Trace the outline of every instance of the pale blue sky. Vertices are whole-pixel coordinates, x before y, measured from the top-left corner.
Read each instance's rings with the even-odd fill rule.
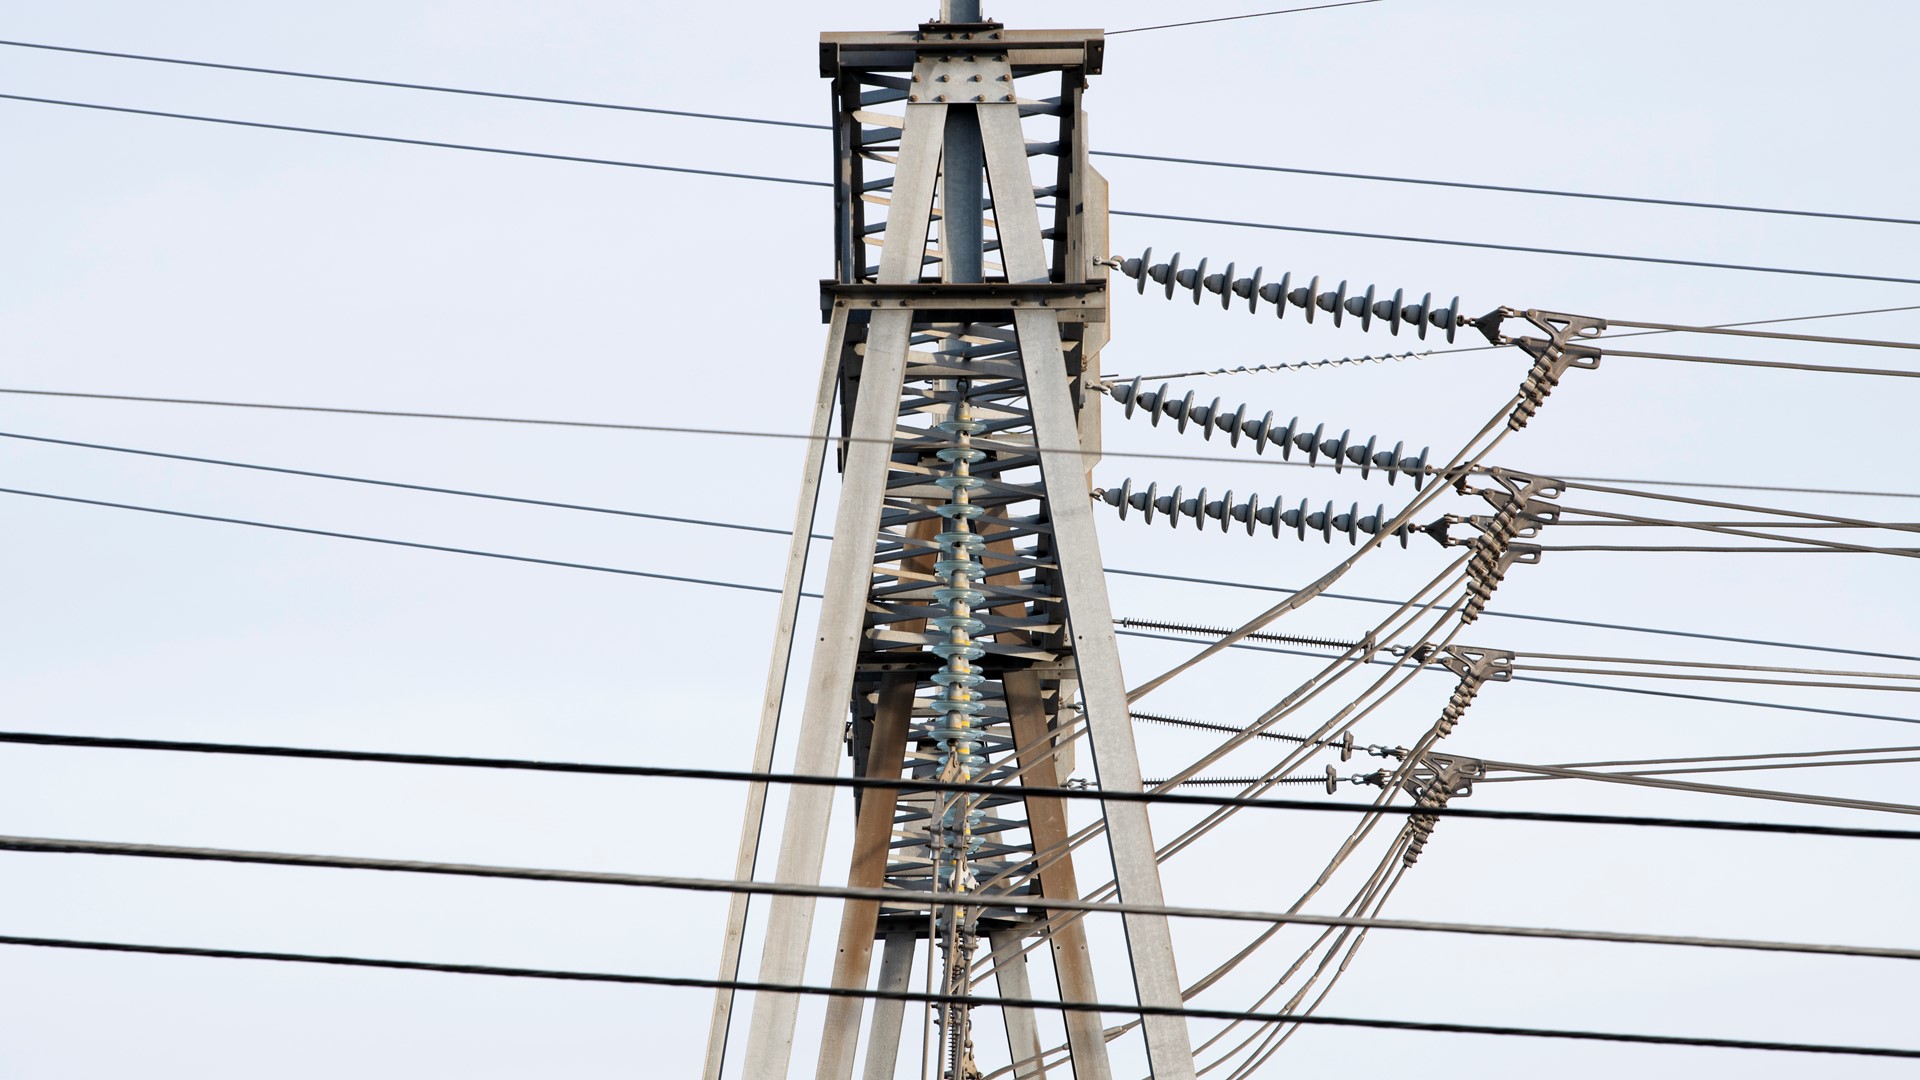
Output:
[[[796,431],[806,423],[822,338],[814,290],[831,265],[825,192],[0,103],[0,386]],[[745,768],[774,598],[4,498],[0,703],[9,729]],[[1915,217],[1910,4],[1880,3],[1386,3],[1116,38],[1088,99],[1095,145],[1105,149]],[[10,1077],[693,1076],[704,1043],[705,993],[18,950],[0,952],[0,1071]],[[583,2],[0,3],[0,38],[809,121],[827,118],[813,35],[917,23],[933,2],[774,6]],[[0,748],[0,833],[705,875],[730,873],[740,792],[709,785]],[[0,933],[710,976],[724,901],[673,893],[39,855],[0,855]],[[1387,915],[1910,946],[1919,869],[1905,847],[1854,841],[1446,823]],[[1911,963],[1377,934],[1326,1007],[1331,1014],[1913,1046]],[[800,458],[793,444],[0,397],[1,430],[729,520],[788,521]],[[1915,491],[1905,382],[1616,359],[1570,376],[1499,462],[1526,470]],[[1115,207],[1325,227],[1913,277],[1914,229],[1197,169],[1105,159]],[[0,92],[586,155],[824,178],[823,134],[490,101],[0,49]],[[777,585],[781,540],[2,442],[7,486],[538,556]],[[1508,303],[1632,319],[1719,322],[1920,303],[1914,287],[1532,256],[1117,218],[1113,244],[1461,297],[1474,312]],[[1494,608],[1912,653],[1912,563],[1883,557],[1564,554],[1513,572]],[[1910,726],[1512,684],[1488,689],[1451,741],[1453,751],[1528,762],[1915,743]],[[1309,1029],[1263,1076],[1358,1068],[1446,1076],[1905,1076],[1874,1061]],[[1202,392],[1449,452],[1513,392],[1524,358],[1472,352],[1356,369],[1210,380]],[[1314,359],[1384,348],[1395,339],[1119,294],[1105,370],[1120,373]],[[1339,822],[1249,817],[1167,866],[1170,902],[1283,906],[1330,855]],[[1341,556],[1315,544],[1150,530],[1102,517],[1108,564],[1298,585]],[[1485,787],[1470,805],[1899,824],[1901,819],[1562,782]],[[1240,653],[1209,664],[1151,699],[1166,712],[1244,722],[1303,677],[1311,662]],[[1793,664],[1796,654],[1485,619],[1462,640],[1491,647]],[[1106,460],[1096,476],[1374,502],[1389,488],[1253,464],[1212,463]],[[1265,607],[1264,596],[1114,579],[1117,614],[1231,623]],[[1010,24],[1126,27],[1261,5],[988,4]],[[1910,766],[1779,775],[1778,788],[1906,801],[1916,774]],[[1431,546],[1378,552],[1343,586],[1402,595],[1444,565]],[[1361,739],[1405,743],[1433,721],[1450,684],[1415,685]],[[1182,972],[1199,973],[1239,943],[1238,931],[1179,926]],[[1289,617],[1297,631],[1356,634],[1374,611],[1328,600]],[[1912,501],[1766,496],[1829,512],[1912,520]],[[1111,418],[1109,448],[1183,452],[1205,447]],[[1144,771],[1169,772],[1209,744],[1145,731]],[[1920,339],[1920,315],[1815,323],[1833,333]],[[1830,691],[1801,702],[1920,717],[1899,695]],[[1849,363],[1848,352],[1754,343],[1738,354]],[[1186,647],[1126,640],[1133,671],[1163,667]]]

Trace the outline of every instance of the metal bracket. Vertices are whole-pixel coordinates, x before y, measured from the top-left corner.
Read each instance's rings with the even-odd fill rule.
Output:
[[[1476,758],[1428,753],[1415,762],[1402,782],[1402,787],[1417,799],[1441,796],[1438,801],[1442,806],[1449,797],[1471,795],[1473,783],[1486,777],[1487,771],[1485,763]]]
[[[1510,681],[1513,676],[1513,662],[1516,655],[1512,651],[1453,645],[1448,645],[1434,661],[1444,666],[1463,679],[1472,678],[1478,681]]]
[[[1592,346],[1573,344],[1574,340],[1594,337],[1607,327],[1606,319],[1533,309],[1521,310],[1503,307],[1473,322],[1494,345],[1516,345],[1535,359],[1533,367],[1520,386],[1521,399],[1508,419],[1509,430],[1523,429],[1569,367],[1598,368],[1602,350]],[[1500,332],[1504,318],[1520,316],[1550,336],[1546,338],[1506,336]]]
[[[845,308],[851,312],[898,309],[926,312],[927,317],[939,322],[950,313],[954,321],[965,321],[984,312],[1003,314],[1012,309],[1032,307],[1059,312],[1061,320],[1083,322],[1106,322],[1108,306],[1104,282],[966,283],[928,283],[884,285],[843,283],[831,280],[820,281],[820,303],[823,322],[830,322],[835,309]]]

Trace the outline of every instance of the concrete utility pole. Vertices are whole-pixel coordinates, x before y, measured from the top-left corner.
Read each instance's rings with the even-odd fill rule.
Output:
[[[978,3],[944,0],[941,19],[904,32],[823,34],[820,71],[834,85],[836,146],[835,278],[822,283],[822,307],[830,328],[754,768],[770,768],[815,492],[830,442],[844,476],[793,769],[834,776],[844,747],[858,776],[901,778],[901,787],[858,793],[847,883],[899,890],[901,901],[844,903],[830,985],[906,990],[919,955],[940,992],[967,995],[990,968],[1004,997],[1032,998],[1026,956],[1044,937],[1060,1000],[1098,1001],[1084,922],[1024,907],[1026,897],[1079,897],[1064,800],[1022,794],[1066,782],[1078,740],[1088,743],[1102,790],[1139,791],[1140,775],[1088,491],[1100,434],[1088,390],[1106,334],[1106,182],[1088,166],[1082,91],[1102,62],[1100,30],[1014,31],[981,18]],[[1015,1077],[1112,1077],[1098,1015],[1065,1013],[1070,1058],[1044,1066],[1035,1016],[1014,1009],[1001,1016]],[[835,789],[803,786],[790,791],[775,877],[807,886],[822,881]],[[1110,852],[1123,901],[1160,905],[1163,896],[1145,804],[1103,803]],[[758,981],[803,984],[816,901],[784,896],[769,901]],[[789,1077],[799,995],[766,992],[753,1001],[743,1073],[752,1080]],[[1125,943],[1141,1003],[1177,1007],[1182,999],[1165,918],[1124,915]],[[816,1078],[851,1080],[861,1040],[862,999],[827,998]],[[1192,1078],[1192,1052],[1183,1018],[1154,1016],[1142,1023],[1154,1077]],[[934,1009],[946,1080],[978,1077],[968,1004]],[[906,1012],[899,1002],[874,1002],[864,1078],[891,1080]],[[724,989],[716,1000],[705,1076],[720,1077],[734,1001]],[[726,931],[721,976],[739,976],[747,905],[736,899]],[[750,792],[739,876],[753,868],[765,790]],[[930,779],[1004,785],[1004,794],[958,795],[914,787]],[[975,893],[977,902],[928,906],[916,893]],[[837,439],[829,433],[836,400],[842,417]],[[1036,188],[1033,159],[1048,171]]]

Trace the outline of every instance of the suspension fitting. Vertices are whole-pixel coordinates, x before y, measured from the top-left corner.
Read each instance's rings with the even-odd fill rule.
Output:
[[[1559,507],[1538,505],[1538,501],[1556,499],[1565,489],[1560,481],[1493,467],[1484,472],[1498,485],[1480,489],[1470,488],[1462,476],[1455,485],[1462,494],[1476,494],[1486,499],[1496,512],[1489,516],[1463,517],[1451,516],[1443,520],[1448,524],[1472,524],[1480,535],[1462,541],[1448,537],[1441,542],[1449,546],[1464,544],[1474,553],[1467,566],[1468,598],[1461,617],[1464,624],[1476,621],[1510,568],[1517,563],[1539,563],[1543,549],[1537,544],[1517,543],[1516,539],[1536,537],[1544,526],[1558,519]]]
[[[1411,765],[1401,783],[1402,788],[1415,797],[1415,805],[1422,808],[1444,808],[1454,796],[1470,796],[1473,783],[1486,775],[1486,765],[1479,759],[1427,753]],[[1403,864],[1409,868],[1417,861],[1431,837],[1438,820],[1438,815],[1417,813],[1410,816],[1405,828],[1409,841],[1403,855]]]
[[[1512,679],[1514,652],[1449,645],[1433,661],[1454,672],[1461,680],[1443,709],[1435,728],[1437,739],[1451,734],[1486,682],[1504,682]]]

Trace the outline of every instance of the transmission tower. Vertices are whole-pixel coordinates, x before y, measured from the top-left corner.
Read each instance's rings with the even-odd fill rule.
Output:
[[[906,991],[916,955],[923,952],[937,992],[970,997],[976,960],[992,964],[1001,997],[1032,998],[1026,958],[1046,924],[1028,899],[1080,897],[1064,799],[1023,794],[1064,784],[1083,740],[1103,791],[1139,791],[1140,773],[1088,492],[1099,451],[1097,356],[1107,337],[1106,182],[1088,166],[1082,93],[1103,59],[1100,30],[1016,31],[980,17],[977,4],[948,0],[939,19],[911,31],[823,34],[820,73],[832,81],[836,151],[835,276],[820,292],[829,333],[754,767],[769,769],[819,477],[831,445],[843,478],[793,769],[832,776],[844,751],[856,776],[902,778],[901,788],[858,792],[848,885],[899,890],[902,902],[847,902],[842,912],[831,985]],[[905,1016],[901,1001],[829,998],[815,1076],[850,1079],[868,1011],[865,1077],[892,1078]],[[776,880],[810,886],[822,882],[835,789],[803,786],[790,792],[778,855]],[[1103,803],[1106,837],[1122,901],[1148,906],[1163,902],[1154,844],[1144,803]],[[1164,916],[1123,916],[1136,996],[1143,1005],[1179,1007],[1180,986]],[[769,902],[758,980],[803,983],[815,900],[784,895]],[[744,1074],[756,1080],[789,1076],[799,996],[760,992],[746,1034]],[[1060,1000],[1098,1001],[1084,922],[1063,919],[1045,935]],[[935,1007],[942,1077],[979,1076],[967,1002]],[[1154,1076],[1192,1077],[1192,1051],[1182,1018],[1150,1015],[1142,1026]],[[1073,1077],[1100,1080],[1112,1075],[1098,1014],[1064,1013]],[[1016,1077],[1044,1077],[1035,1015],[1008,1007],[1001,1016]],[[715,1007],[705,1074],[716,1079],[722,1068],[734,998],[722,990]],[[735,898],[723,951],[722,978],[737,978],[746,926],[745,898]],[[751,793],[738,876],[752,872],[765,790]],[[992,795],[915,790],[915,780],[1003,785]],[[935,891],[968,898],[932,906],[913,897]]]

